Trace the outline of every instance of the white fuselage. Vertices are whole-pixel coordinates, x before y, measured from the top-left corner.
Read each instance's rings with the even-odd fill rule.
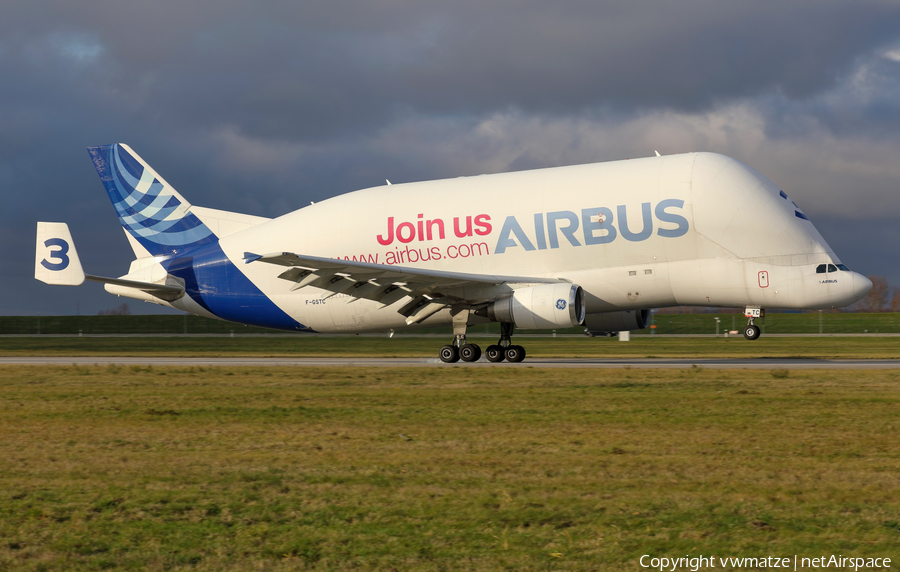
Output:
[[[220,245],[227,257],[272,301],[293,318],[316,331],[367,331],[406,327],[403,316],[372,301],[339,295],[324,299],[325,291],[310,287],[294,291],[271,265],[242,263],[244,253],[300,252],[308,255],[466,273],[560,278],[583,287],[588,313],[681,305],[810,309],[838,307],[854,302],[868,289],[868,279],[849,271],[817,273],[818,265],[841,262],[808,219],[780,189],[756,171],[732,159],[708,152],[377,187],[341,195],[221,238]],[[422,322],[424,326],[449,323],[450,315],[447,309]],[[204,314],[188,297],[171,304],[178,309]]]

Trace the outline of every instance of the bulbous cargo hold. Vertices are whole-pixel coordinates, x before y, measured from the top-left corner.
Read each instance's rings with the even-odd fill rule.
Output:
[[[502,323],[511,323],[521,329],[545,329],[566,328],[581,325],[585,317],[584,293],[581,287],[573,284],[549,284],[517,289],[508,297],[492,303],[474,314]]]

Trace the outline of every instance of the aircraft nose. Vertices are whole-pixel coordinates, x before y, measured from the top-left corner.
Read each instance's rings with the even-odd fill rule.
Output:
[[[861,299],[872,289],[873,283],[866,277],[853,271],[851,285],[854,301]]]

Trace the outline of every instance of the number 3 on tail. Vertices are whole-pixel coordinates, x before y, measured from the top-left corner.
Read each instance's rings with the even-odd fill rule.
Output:
[[[65,240],[58,238],[52,238],[45,241],[44,244],[47,248],[55,246],[59,248],[58,250],[51,250],[49,254],[50,259],[57,259],[61,262],[49,262],[46,258],[41,261],[42,266],[52,271],[61,271],[68,267],[70,260],[67,254],[69,250],[69,244]]]

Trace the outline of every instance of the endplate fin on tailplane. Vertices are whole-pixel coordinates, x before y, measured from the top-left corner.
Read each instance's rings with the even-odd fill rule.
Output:
[[[407,297],[411,299],[397,311],[407,317],[407,324],[417,323],[457,301],[453,297],[442,294],[441,289],[454,289],[476,286],[484,287],[505,284],[530,284],[567,282],[555,278],[492,275],[452,272],[300,255],[284,252],[259,255],[247,252],[244,256],[244,263],[262,262],[290,268],[277,277],[297,283],[292,290],[310,286],[330,291],[326,298],[339,294],[345,294],[351,298],[351,302],[361,299],[377,301],[385,308]]]
[[[68,227],[66,223],[44,222],[38,222],[36,236],[35,267],[35,278],[44,283],[56,285],[81,285],[86,278],[77,252]]]
[[[66,223],[38,222],[35,261],[35,279],[45,283],[55,285],[81,285],[85,280],[140,290],[160,299],[171,301],[184,296],[184,286],[176,277],[167,276],[165,283],[157,283],[143,282],[118,278],[109,278],[85,274],[68,227]]]

